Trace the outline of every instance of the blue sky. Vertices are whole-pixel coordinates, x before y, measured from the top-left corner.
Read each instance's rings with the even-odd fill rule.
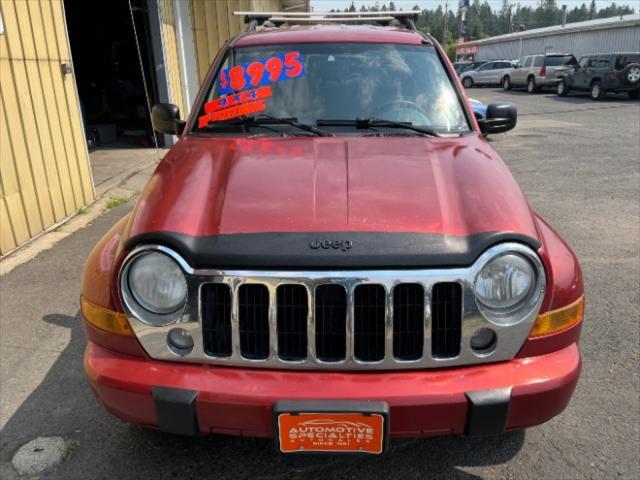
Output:
[[[393,0],[396,6],[405,10],[410,10],[416,4],[423,8],[433,9],[437,8],[438,4],[445,6],[445,1],[437,0]],[[351,0],[311,0],[311,5],[315,11],[328,11],[338,8],[342,10],[351,4]],[[565,4],[571,9],[575,6],[579,6],[583,3],[589,4],[591,0],[555,0],[559,6]],[[640,0],[619,0],[614,2],[618,5],[628,5],[636,10],[636,14],[640,9]],[[511,2],[514,6],[520,3],[521,5],[534,6],[538,4],[538,0],[512,0]],[[354,0],[355,6],[359,9],[361,5],[374,5],[376,0]],[[596,4],[598,8],[603,8],[611,4],[612,0],[596,0]],[[494,10],[500,9],[502,4],[502,0],[488,0]],[[458,0],[449,0],[449,8],[457,11]],[[388,6],[389,0],[379,0],[379,4],[386,3]]]

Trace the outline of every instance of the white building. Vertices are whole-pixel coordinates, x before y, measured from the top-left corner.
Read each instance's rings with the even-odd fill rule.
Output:
[[[550,52],[563,52],[570,53],[578,57],[588,54],[614,52],[635,52],[640,51],[640,14],[631,14],[622,16],[579,22],[536,29],[502,35],[469,42],[459,45],[456,49],[456,56],[459,60],[470,58],[477,60],[506,59],[516,59],[526,55]]]

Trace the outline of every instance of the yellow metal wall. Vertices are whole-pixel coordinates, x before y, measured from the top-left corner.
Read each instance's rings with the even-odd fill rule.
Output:
[[[62,74],[61,63],[71,64],[62,0],[0,0],[0,13],[4,22],[5,31],[0,37],[0,254],[3,255],[93,201],[94,193],[74,77]]]
[[[181,112],[187,112],[188,110],[184,103],[181,70],[177,48],[175,16],[173,4],[173,0],[159,0],[159,5],[163,44],[165,48],[165,66],[167,73],[171,102],[178,106]]]
[[[281,0],[191,0],[191,15],[193,22],[193,26],[196,56],[198,68],[198,78],[200,82],[203,80],[214,58],[224,43],[231,37],[245,29],[243,17],[233,16],[233,11],[278,11],[282,9]]]

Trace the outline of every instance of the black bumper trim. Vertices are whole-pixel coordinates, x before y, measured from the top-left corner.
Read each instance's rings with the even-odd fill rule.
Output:
[[[503,433],[506,427],[509,411],[511,396],[511,387],[507,387],[500,389],[486,390],[466,392],[468,407],[467,419],[466,423],[465,434],[470,436],[481,435],[491,435]]]
[[[152,394],[154,401],[157,419],[160,430],[169,433],[183,435],[195,435],[199,433],[196,409],[196,400],[198,395],[197,391],[173,388],[153,386],[152,389]]]

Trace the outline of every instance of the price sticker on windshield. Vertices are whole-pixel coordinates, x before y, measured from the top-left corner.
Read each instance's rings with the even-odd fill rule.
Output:
[[[304,76],[306,72],[300,51],[293,51],[286,53],[273,55],[267,58],[223,69],[218,76],[219,93],[222,95],[232,94],[239,91],[256,88],[285,80],[298,78]]]

